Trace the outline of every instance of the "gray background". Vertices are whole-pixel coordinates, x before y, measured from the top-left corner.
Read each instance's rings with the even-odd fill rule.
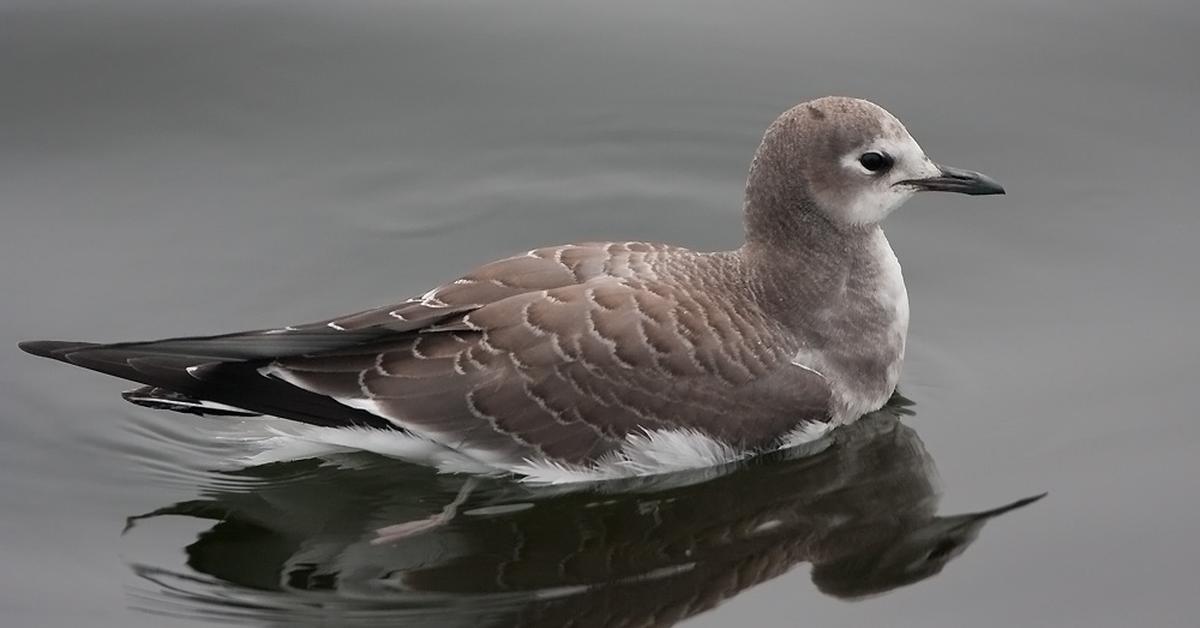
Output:
[[[182,521],[121,538],[122,518],[195,493],[170,437],[187,422],[126,406],[116,395],[121,383],[18,353],[17,340],[43,337],[112,340],[234,330],[315,319],[414,294],[490,259],[541,244],[602,238],[664,240],[706,249],[738,246],[740,196],[748,159],[771,118],[798,101],[832,93],[869,97],[899,116],[934,159],[991,173],[1010,189],[1007,198],[918,197],[886,225],[907,277],[913,318],[903,389],[918,403],[915,425],[938,464],[946,492],[942,510],[966,511],[1049,489],[1049,499],[991,525],[978,543],[938,578],[854,605],[817,594],[802,568],[744,593],[690,625],[963,626],[1183,626],[1195,623],[1200,425],[1192,402],[1200,359],[1196,181],[1200,115],[1200,4],[1190,0],[1141,2],[1020,0],[968,6],[946,0],[877,3],[517,2],[60,2],[7,0],[0,4],[0,547],[0,607],[7,625],[193,626],[127,609],[159,594],[125,567],[130,554],[174,562],[200,526]]]

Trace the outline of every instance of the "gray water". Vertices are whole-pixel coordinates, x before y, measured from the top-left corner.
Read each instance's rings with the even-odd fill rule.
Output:
[[[1200,428],[1193,402],[1200,362],[1196,145],[1200,139],[1200,6],[1192,1],[1015,1],[972,7],[943,0],[880,3],[508,2],[60,2],[10,0],[0,3],[0,482],[0,606],[6,626],[377,625],[592,625],[623,614],[664,624],[696,611],[688,626],[1195,626]],[[910,344],[901,390],[915,405],[890,410],[812,459],[768,461],[670,485],[617,487],[584,493],[538,493],[498,482],[481,487],[452,525],[404,543],[371,545],[370,530],[436,512],[455,495],[462,481],[364,455],[328,467],[306,462],[233,473],[218,470],[229,455],[216,422],[128,406],[117,380],[20,354],[14,343],[35,338],[118,340],[230,331],[312,320],[410,296],[486,261],[539,245],[578,240],[663,240],[709,250],[740,244],[740,195],[750,155],[772,117],[796,102],[831,93],[869,97],[898,115],[935,160],[987,172],[1007,185],[1006,197],[920,196],[890,218],[886,229],[903,265],[912,303]],[[908,585],[883,553],[922,539],[942,515],[984,510],[1047,490],[1044,500],[996,519],[940,573]],[[811,566],[836,548],[875,556],[834,581],[871,597],[850,603],[831,595]],[[691,565],[648,561],[693,546]]]

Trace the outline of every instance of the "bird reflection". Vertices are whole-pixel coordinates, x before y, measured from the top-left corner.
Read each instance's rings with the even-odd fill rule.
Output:
[[[818,590],[841,599],[879,594],[933,576],[970,545],[988,520],[1039,499],[1041,495],[978,513],[937,516],[936,470],[916,432],[899,421],[895,405],[835,432],[822,451],[786,452],[723,468],[566,489],[541,488],[485,479],[463,491],[463,480],[368,457],[271,465],[250,470],[195,499],[132,518],[130,525],[169,514],[218,521],[185,548],[192,575],[173,574],[178,581],[197,582],[200,575],[225,591],[221,596],[182,595],[215,614],[236,590],[257,594],[253,604],[240,602],[239,618],[253,605],[268,623],[283,609],[320,613],[336,606],[340,623],[411,625],[546,626],[669,626],[806,562]],[[448,511],[445,521],[393,539],[381,531]],[[145,565],[132,565],[139,574],[162,585],[167,573]]]

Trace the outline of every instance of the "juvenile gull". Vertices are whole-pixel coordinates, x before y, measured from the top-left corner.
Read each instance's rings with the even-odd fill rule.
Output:
[[[413,299],[317,323],[217,336],[112,344],[45,341],[21,343],[25,350],[147,385],[125,396],[136,403],[196,413],[268,414],[299,422],[289,435],[340,450],[357,447],[456,472],[517,474],[534,480],[556,482],[649,474],[720,463],[809,440],[882,406],[895,389],[903,362],[909,304],[899,265],[879,223],[917,191],[932,190],[978,195],[1004,193],[1000,185],[982,174],[936,165],[892,114],[865,100],[829,96],[793,107],[770,125],[752,161],[745,192],[745,244],[734,251],[704,252],[649,242],[598,242],[540,248],[492,263]]]

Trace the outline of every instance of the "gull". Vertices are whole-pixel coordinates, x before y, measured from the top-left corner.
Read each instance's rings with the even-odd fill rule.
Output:
[[[277,436],[289,446],[256,455],[259,462],[326,451],[367,450],[454,472],[488,475],[509,474],[535,482],[558,483],[654,474],[721,464],[815,439],[886,404],[900,377],[910,313],[900,265],[880,224],[918,191],[943,191],[974,195],[1004,194],[1001,185],[982,174],[933,163],[897,118],[868,100],[828,96],[792,107],[769,126],[751,162],[744,199],[745,242],[735,251],[703,252],[656,242],[589,242],[539,248],[490,263],[414,298],[315,323],[222,335],[108,344],[54,341],[21,342],[22,350],[144,384],[124,397],[138,404],[199,414],[268,415],[292,420]]]

